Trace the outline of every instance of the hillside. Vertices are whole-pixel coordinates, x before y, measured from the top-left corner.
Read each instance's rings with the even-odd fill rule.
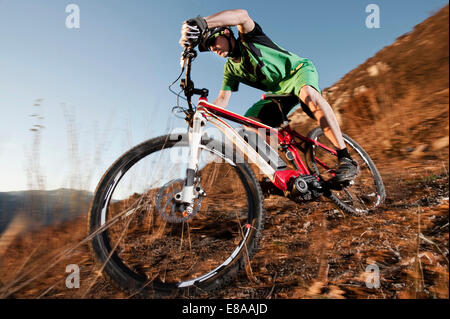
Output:
[[[391,158],[424,164],[430,160],[432,164],[437,160],[445,161],[448,157],[449,123],[449,43],[449,6],[447,5],[436,14],[418,25],[410,32],[401,36],[392,44],[384,48],[323,92],[325,96],[336,112],[343,131],[352,136],[370,152],[373,157],[382,159]],[[297,125],[308,128],[312,125],[303,115],[296,118]]]
[[[93,195],[86,191],[81,191],[66,189],[58,189],[49,191],[40,191],[36,190],[30,191],[0,192],[0,233],[4,230],[14,217],[20,214],[27,218],[29,222],[29,227],[36,227],[64,221],[74,218],[86,210]]]

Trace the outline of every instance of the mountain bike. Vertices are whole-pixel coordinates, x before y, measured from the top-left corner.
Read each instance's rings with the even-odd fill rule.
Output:
[[[344,139],[353,158],[360,165],[360,175],[350,182],[336,185],[332,180],[338,156],[318,127],[304,136],[291,129],[285,116],[281,127],[274,128],[214,105],[207,100],[208,90],[195,88],[191,76],[192,63],[196,56],[196,50],[184,50],[180,84],[188,107],[178,107],[189,127],[183,132],[174,132],[145,141],[126,152],[110,166],[98,184],[89,214],[88,229],[93,239],[90,244],[93,254],[101,266],[102,273],[113,283],[129,293],[152,297],[204,294],[228,284],[241,270],[251,271],[251,260],[257,249],[263,233],[265,213],[262,183],[269,183],[276,192],[300,203],[328,198],[343,211],[358,215],[366,214],[377,208],[385,199],[385,189],[380,174],[370,157],[356,141],[344,134]],[[269,99],[281,107],[290,96],[267,94],[263,98]],[[208,134],[207,122],[219,130],[217,137]],[[276,149],[266,141],[267,134],[278,140]],[[234,129],[226,120],[244,125]],[[192,102],[193,95],[200,95],[197,105]]]

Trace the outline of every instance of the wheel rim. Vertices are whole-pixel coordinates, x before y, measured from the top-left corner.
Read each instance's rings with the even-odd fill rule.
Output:
[[[334,201],[338,201],[341,207],[350,212],[361,214],[365,214],[379,206],[382,202],[384,197],[380,180],[379,174],[370,158],[360,148],[355,142],[344,134],[344,139],[352,159],[358,163],[360,170],[359,175],[349,183],[349,185],[341,190],[331,190],[331,197]],[[325,164],[325,168],[316,161],[310,161],[312,171],[321,176],[322,180],[330,180],[333,176],[333,172],[337,167],[337,157],[328,152],[320,147],[312,146],[312,154],[311,158],[317,157]],[[322,133],[313,139],[329,147],[334,148],[328,140]]]
[[[208,195],[202,199],[202,203],[195,215],[188,220],[180,222],[172,222],[156,211],[156,195],[166,179],[176,180],[177,174],[183,176],[186,163],[182,161],[174,161],[170,152],[174,151],[173,145],[165,145],[169,147],[150,154],[133,165],[125,163],[122,169],[118,169],[116,174],[109,178],[109,186],[105,187],[103,204],[98,206],[100,227],[109,227],[98,236],[109,254],[106,259],[111,261],[120,271],[144,285],[185,288],[199,286],[217,277],[223,270],[232,265],[241,257],[249,257],[246,248],[252,232],[254,208],[249,196],[249,186],[239,167],[221,159],[218,152],[211,152],[208,147],[203,146],[199,174],[199,184]],[[187,158],[187,145],[178,142],[177,151],[179,160]],[[156,167],[157,163],[165,163],[165,169],[149,171],[147,167]],[[149,178],[155,171],[165,171],[166,175],[154,175]],[[156,154],[159,160],[153,162]],[[145,184],[137,181],[145,179]],[[159,207],[168,207],[165,203]],[[167,155],[160,155],[167,151]]]

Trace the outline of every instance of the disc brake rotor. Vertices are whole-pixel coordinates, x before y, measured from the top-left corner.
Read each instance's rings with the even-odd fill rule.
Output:
[[[198,196],[198,198],[194,200],[194,204],[193,209],[191,214],[187,213],[187,204],[181,203],[175,201],[175,195],[182,191],[184,180],[180,179],[176,179],[171,181],[170,181],[161,187],[157,194],[156,199],[155,208],[156,210],[163,220],[165,220],[170,223],[180,223],[185,222],[191,219],[196,215],[199,210],[201,206],[202,196]]]

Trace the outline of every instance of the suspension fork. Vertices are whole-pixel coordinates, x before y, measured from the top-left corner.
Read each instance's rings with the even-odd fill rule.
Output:
[[[186,173],[186,177],[183,189],[181,193],[181,199],[180,201],[188,205],[186,209],[190,214],[193,208],[193,201],[195,197],[194,190],[195,175],[197,171],[198,167],[200,152],[200,146],[203,128],[205,124],[200,112],[196,112],[193,117],[193,122],[192,129],[188,132],[189,140],[189,159],[187,168]]]

